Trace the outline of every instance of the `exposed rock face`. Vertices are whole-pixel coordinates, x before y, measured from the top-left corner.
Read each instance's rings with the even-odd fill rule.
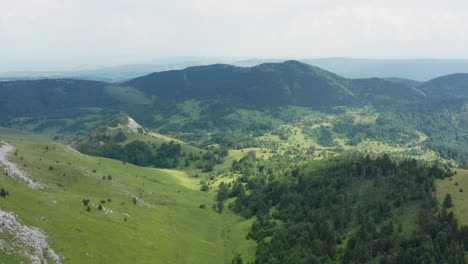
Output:
[[[0,210],[0,234],[5,232],[9,234],[13,237],[13,246],[0,239],[0,248],[9,254],[21,254],[29,258],[32,264],[37,264],[48,263],[45,256],[57,263],[61,263],[61,257],[47,244],[46,236],[39,228],[22,225],[16,218],[14,214]],[[21,252],[15,252],[17,249],[21,249]]]
[[[145,132],[141,125],[138,124],[135,120],[130,117],[128,117],[128,119],[127,130],[131,133],[143,133]]]
[[[16,178],[26,183],[30,187],[34,189],[40,189],[44,187],[44,186],[39,183],[32,180],[26,172],[22,170],[14,163],[8,160],[8,155],[16,150],[15,149],[12,145],[11,145],[4,142],[0,142],[0,166],[3,167],[7,175],[13,178]]]

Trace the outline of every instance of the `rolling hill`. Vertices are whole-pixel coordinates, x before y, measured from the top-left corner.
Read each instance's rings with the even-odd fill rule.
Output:
[[[265,106],[292,105],[315,106],[340,105],[349,105],[359,102],[347,88],[347,80],[336,75],[308,65],[294,61],[288,61],[280,64],[262,64],[258,66],[247,68],[238,67],[227,65],[217,65],[194,67],[179,71],[156,73],[131,80],[122,85],[134,87],[148,94],[156,95],[160,100],[181,101],[193,98],[203,100],[219,100],[230,104],[259,107]]]
[[[424,91],[425,91],[432,96],[441,97],[468,97],[468,74],[464,73],[454,74],[448,75],[433,79],[420,85],[419,88]]]
[[[95,107],[125,110],[135,105],[161,105],[181,102],[189,99],[212,100],[228,105],[255,108],[291,105],[313,107],[347,106],[380,103],[373,100],[372,96],[385,96],[387,102],[396,102],[403,98],[414,98],[421,97],[420,93],[406,85],[379,79],[350,80],[309,65],[295,61],[287,61],[282,63],[268,63],[252,67],[238,67],[227,65],[216,65],[192,67],[182,70],[154,73],[119,84],[110,84],[102,82],[68,79],[53,79],[0,82],[0,91],[3,95],[0,99],[0,120],[16,117],[33,115],[72,108]]]

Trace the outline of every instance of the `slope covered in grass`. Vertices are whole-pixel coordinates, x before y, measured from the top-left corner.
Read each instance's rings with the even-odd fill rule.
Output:
[[[460,224],[468,225],[468,170],[458,169],[456,170],[457,174],[452,177],[447,179],[437,181],[437,197],[440,203],[442,204],[447,194],[450,194],[451,198],[452,198],[453,206],[450,210],[452,210],[459,221]]]
[[[6,198],[0,198],[2,210],[15,212],[22,223],[41,228],[49,237],[48,241],[58,254],[62,255],[67,263],[113,263],[117,260],[122,263],[177,263],[230,263],[234,253],[241,253],[245,260],[252,259],[255,243],[242,239],[248,231],[248,225],[244,225],[239,217],[227,211],[221,215],[211,209],[213,199],[212,194],[198,191],[197,180],[189,178],[184,172],[139,167],[110,159],[86,156],[64,145],[40,142],[12,141],[11,144],[17,148],[17,155],[10,158],[31,174],[32,178],[48,187],[44,190],[33,190],[17,180],[1,176],[0,185],[9,191],[10,195]],[[82,199],[89,199],[90,212],[82,203]],[[198,207],[202,204],[206,204],[206,210]],[[103,209],[98,209],[100,202]]]

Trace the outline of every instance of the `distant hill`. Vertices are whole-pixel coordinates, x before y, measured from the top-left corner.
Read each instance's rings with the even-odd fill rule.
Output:
[[[265,108],[290,105],[310,107],[322,107],[372,105],[390,105],[424,100],[424,93],[404,83],[375,78],[352,80],[310,65],[296,61],[287,61],[282,63],[266,63],[252,67],[242,67],[220,64],[191,67],[185,69],[154,73],[117,84],[71,79],[53,79],[0,82],[0,120],[14,117],[27,116],[73,108],[94,107],[125,111],[140,119],[147,119],[151,123],[154,107],[173,105],[191,99],[214,102],[227,107]]]
[[[426,81],[441,76],[461,72],[468,73],[468,60],[464,59],[365,59],[343,58],[320,58],[318,59],[306,59],[300,60],[306,63],[311,64],[326,70],[331,71],[347,78],[395,78],[395,77],[420,81]]]
[[[69,79],[45,79],[43,80],[29,80],[0,82],[0,106],[1,112],[0,117],[11,115],[15,116],[35,114],[43,112],[52,111],[73,107],[81,107],[104,106],[111,104],[109,98],[106,94],[104,88],[106,84],[101,82]]]
[[[383,79],[389,81],[393,82],[407,85],[411,87],[417,87],[421,85],[423,83],[421,82],[409,79],[402,78],[398,78],[394,77],[395,78],[385,78]]]
[[[192,67],[183,70],[155,73],[128,81],[121,85],[134,87],[148,94],[157,96],[161,100],[174,100],[178,101],[190,99],[211,100],[220,100],[232,104],[250,106],[269,106],[288,105],[315,106],[346,105],[355,104],[359,101],[349,89],[349,81],[337,75],[306,64],[295,61],[288,61],[283,63],[268,63],[253,67],[237,67],[229,65],[216,65]]]
[[[421,89],[428,92],[427,93],[434,96],[463,97],[468,97],[468,74],[459,73],[440,77],[429,81],[424,83],[420,86],[420,90]]]
[[[401,103],[406,103],[419,101],[424,99],[426,95],[422,91],[403,82],[399,82],[391,81],[386,80],[377,78],[372,78],[370,79],[356,79],[352,80],[352,90],[361,98],[366,101],[376,105],[380,105],[382,104],[389,105]]]

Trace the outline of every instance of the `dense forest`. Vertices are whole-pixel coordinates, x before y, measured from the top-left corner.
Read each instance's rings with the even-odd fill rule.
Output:
[[[452,212],[446,210],[451,204],[445,203],[441,207],[434,197],[435,179],[449,178],[453,174],[449,169],[422,163],[412,159],[394,161],[387,155],[375,158],[359,156],[334,158],[321,161],[309,161],[300,166],[293,162],[288,161],[281,163],[279,157],[266,160],[258,158],[252,153],[232,165],[232,171],[243,175],[232,184],[221,183],[217,198],[220,202],[232,197],[236,198],[229,208],[246,218],[255,217],[255,221],[247,238],[256,240],[258,244],[255,263],[419,263],[465,263],[464,255],[468,248],[468,226],[459,226]]]

